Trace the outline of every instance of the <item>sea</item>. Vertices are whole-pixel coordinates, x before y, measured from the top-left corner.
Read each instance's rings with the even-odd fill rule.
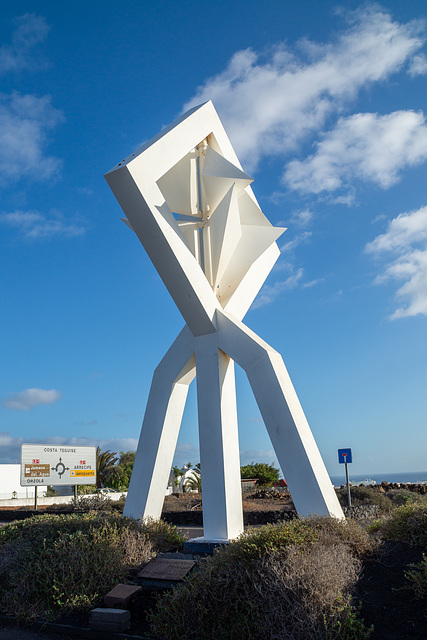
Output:
[[[381,484],[381,482],[385,481],[389,483],[404,483],[427,484],[427,471],[414,472],[387,473],[363,475],[352,475],[351,470],[351,465],[349,465],[349,481],[354,486],[362,484]],[[344,464],[343,467],[343,471],[342,475],[336,476],[330,476],[333,485],[336,487],[347,484],[346,483]]]

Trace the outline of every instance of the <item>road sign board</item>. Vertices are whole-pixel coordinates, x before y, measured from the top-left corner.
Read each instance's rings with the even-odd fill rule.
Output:
[[[21,449],[21,486],[73,485],[86,484],[96,484],[96,447],[40,444],[22,444]]]
[[[338,449],[338,459],[339,463],[352,463],[352,452],[350,448],[346,448],[348,449]]]

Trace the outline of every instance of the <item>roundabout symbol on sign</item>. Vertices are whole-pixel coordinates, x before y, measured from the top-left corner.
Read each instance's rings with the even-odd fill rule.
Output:
[[[70,469],[67,467],[64,466],[66,465],[62,462],[62,458],[60,456],[59,461],[59,463],[57,463],[56,467],[52,467],[51,470],[57,472],[60,478],[64,473],[67,469],[68,470]],[[58,470],[61,468],[63,470]]]

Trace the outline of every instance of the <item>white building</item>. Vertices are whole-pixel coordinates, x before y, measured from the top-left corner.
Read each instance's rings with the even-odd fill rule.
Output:
[[[0,500],[9,500],[13,498],[34,498],[35,487],[20,487],[20,474],[21,464],[0,464]]]

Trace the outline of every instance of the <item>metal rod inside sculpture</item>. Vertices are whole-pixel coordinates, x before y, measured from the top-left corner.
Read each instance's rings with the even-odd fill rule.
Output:
[[[189,385],[196,374],[203,499],[204,540],[229,540],[239,535],[243,528],[234,368],[235,361],[245,370],[297,510],[301,514],[329,514],[343,519],[343,513],[281,356],[241,322],[280,254],[276,241],[284,230],[272,226],[260,209],[250,186],[252,180],[243,171],[211,101],[188,112],[106,174],[107,181],[126,216],[126,222],[137,235],[178,307],[187,325],[155,371],[147,405],[124,513],[136,517],[160,517]]]

